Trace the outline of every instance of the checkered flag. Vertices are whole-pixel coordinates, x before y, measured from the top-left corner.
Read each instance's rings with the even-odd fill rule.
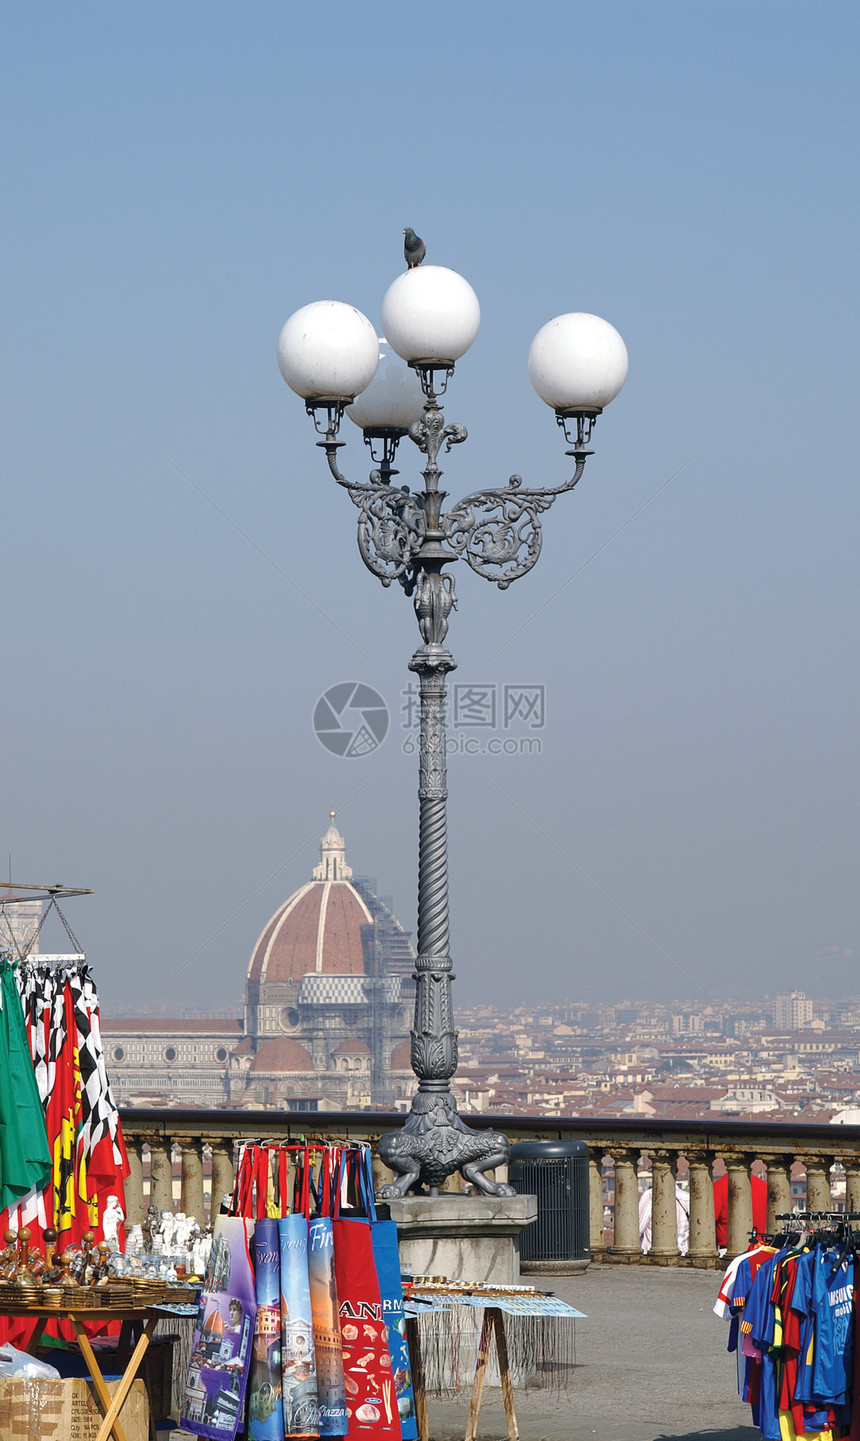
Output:
[[[81,1007],[86,1014],[88,1027],[85,1045],[89,1070],[84,1082],[84,1050],[81,1048],[81,1065],[84,1100],[84,1134],[85,1154],[88,1159],[97,1144],[105,1135],[109,1135],[113,1144],[114,1158],[118,1165],[122,1159],[117,1139],[119,1116],[106,1068],[100,1030],[100,1012],[97,992],[88,965],[81,968]]]
[[[45,995],[43,981],[37,974],[34,968],[25,964],[16,971],[16,979],[22,1004],[29,1045],[40,1099],[44,1108],[48,1095],[48,1072],[46,1019],[50,1012],[50,998]]]

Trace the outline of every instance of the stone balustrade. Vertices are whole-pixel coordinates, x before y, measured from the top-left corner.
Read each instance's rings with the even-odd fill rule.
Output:
[[[860,1211],[860,1126],[718,1120],[675,1121],[638,1118],[475,1117],[469,1114],[469,1124],[488,1123],[513,1140],[582,1140],[588,1145],[591,1246],[593,1258],[630,1264],[716,1266],[713,1175],[726,1169],[728,1199],[728,1253],[735,1254],[746,1247],[753,1220],[751,1173],[766,1176],[768,1228],[776,1229],[774,1218],[801,1202],[806,1209]],[[134,1107],[120,1112],[131,1168],[126,1185],[127,1223],[142,1222],[148,1203],[161,1210],[179,1208],[203,1221],[233,1185],[236,1147],[243,1142],[270,1140],[298,1143],[307,1138],[375,1143],[380,1132],[398,1127],[402,1117],[380,1112],[335,1112],[211,1111]],[[679,1167],[688,1176],[690,1221],[688,1253],[679,1256],[675,1196]],[[650,1252],[642,1254],[639,1232],[640,1172],[650,1167],[652,1191],[652,1232]],[[792,1195],[792,1168],[795,1182],[805,1174],[805,1195]],[[379,1184],[391,1177],[376,1157],[373,1168]],[[834,1168],[841,1184],[837,1202],[831,1191]],[[445,1189],[459,1190],[459,1178],[453,1177]]]

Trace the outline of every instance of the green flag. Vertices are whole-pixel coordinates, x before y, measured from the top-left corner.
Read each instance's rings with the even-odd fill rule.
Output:
[[[43,1190],[51,1180],[51,1160],[44,1114],[40,1100],[28,1042],[22,1006],[13,968],[7,959],[0,961],[0,1210],[12,1205],[32,1189]]]

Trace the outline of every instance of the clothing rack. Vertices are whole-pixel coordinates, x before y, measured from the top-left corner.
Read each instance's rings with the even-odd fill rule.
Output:
[[[826,1211],[814,1211],[804,1210],[777,1214],[774,1219],[778,1221],[801,1221],[814,1223],[824,1221],[841,1223],[847,1221],[860,1221],[860,1212]]]
[[[764,1437],[826,1434],[834,1439],[852,1434],[855,1328],[854,1282],[860,1250],[860,1212],[808,1209],[776,1214],[772,1224],[783,1229],[767,1236],[753,1230],[751,1250],[731,1260],[713,1310],[731,1323],[728,1350],[737,1353],[739,1395],[752,1406],[752,1418]]]

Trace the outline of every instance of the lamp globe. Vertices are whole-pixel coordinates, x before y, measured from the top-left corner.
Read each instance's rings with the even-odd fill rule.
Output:
[[[302,307],[288,319],[281,332],[278,344],[278,364],[286,384],[305,400],[329,400],[351,401],[366,388],[374,376],[378,362],[378,343],[375,329],[365,315],[349,304],[335,301],[318,301]]]
[[[437,365],[452,364],[472,346],[480,325],[480,307],[472,286],[459,274],[445,267],[420,265],[404,272],[390,286],[382,301],[382,326],[391,346],[406,363],[428,362]]]
[[[357,400],[347,407],[345,414],[363,431],[405,431],[423,415],[424,399],[416,372],[408,368],[398,356],[380,351],[378,369],[372,380]],[[379,345],[386,345],[387,341],[380,337]]]
[[[530,348],[528,360],[529,379],[536,392],[547,405],[560,412],[599,412],[615,398],[623,386],[628,370],[628,354],[624,341],[612,325],[597,316],[580,311],[553,318],[537,333]]]

